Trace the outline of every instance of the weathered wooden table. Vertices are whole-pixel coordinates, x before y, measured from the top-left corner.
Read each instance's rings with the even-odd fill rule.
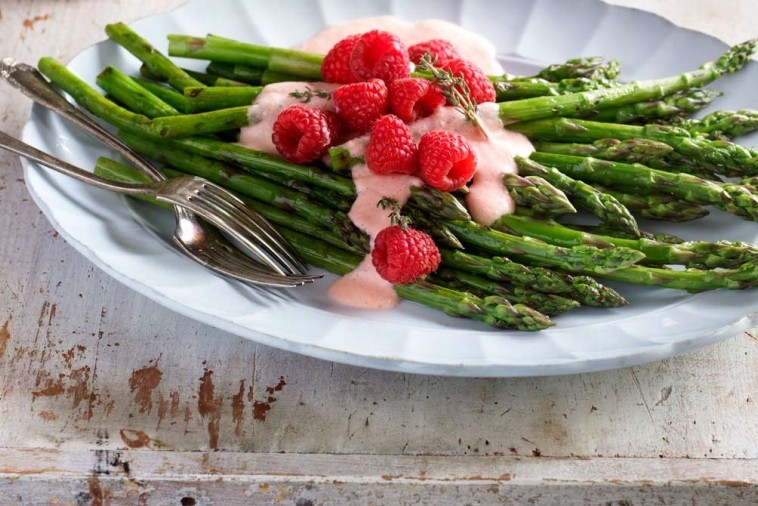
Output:
[[[129,290],[96,269],[61,238],[29,199],[18,159],[3,153],[0,157],[0,503],[7,504],[372,504],[590,503],[595,504],[758,504],[758,337],[750,331],[687,356],[609,372],[528,379],[461,379],[394,374],[325,362],[264,347],[182,317]],[[46,54],[65,60],[103,37],[105,22],[132,19],[174,7],[182,1],[4,0],[0,4],[0,54],[31,62]],[[616,1],[656,11],[680,24],[708,32],[732,43],[757,35],[758,5],[751,0]],[[0,93],[0,122],[4,130],[17,135],[28,118],[30,102],[4,85]]]

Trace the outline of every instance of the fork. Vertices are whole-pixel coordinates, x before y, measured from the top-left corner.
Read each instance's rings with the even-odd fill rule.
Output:
[[[279,275],[272,274],[268,269],[242,253],[215,229],[202,223],[193,213],[184,207],[174,206],[176,218],[176,229],[173,235],[173,242],[187,256],[216,272],[248,283],[279,287],[299,286],[321,276],[283,276],[283,274],[305,273],[305,266],[291,249],[286,241],[261,217],[248,211],[257,224],[256,231],[262,235],[255,236],[252,251],[261,251],[258,245],[262,245],[268,254],[259,257]],[[39,104],[65,117],[120,153],[137,167],[157,182],[166,178],[153,166],[111,133],[63,98],[34,67],[5,58],[0,63],[0,76]],[[247,246],[252,244],[248,241],[240,241]]]
[[[187,175],[140,184],[116,182],[86,171],[41,151],[5,133],[0,130],[0,147],[93,186],[132,196],[152,196],[159,202],[165,202],[193,212],[226,233],[273,267],[282,268],[273,261],[272,255],[277,253],[271,246],[271,237],[256,222],[257,217],[244,202],[222,188],[200,177]],[[265,281],[282,283],[289,279],[294,283],[302,284],[314,280],[317,276],[288,275],[282,272],[276,275],[262,271],[260,275],[269,274]]]

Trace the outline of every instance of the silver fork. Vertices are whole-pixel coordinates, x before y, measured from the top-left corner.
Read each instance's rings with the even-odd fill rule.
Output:
[[[267,254],[261,256],[269,268],[281,275],[275,275],[263,266],[242,253],[214,228],[204,225],[190,210],[175,205],[176,227],[172,241],[187,256],[218,273],[249,283],[281,287],[298,286],[321,276],[283,276],[284,274],[305,273],[305,266],[291,249],[286,241],[262,218],[251,212],[247,213],[256,225],[255,230],[259,235],[251,251],[260,251],[262,245]],[[63,98],[34,67],[7,58],[0,61],[0,76],[39,104],[65,117],[120,153],[137,167],[154,180],[159,181],[166,179],[152,165],[103,127]],[[243,245],[251,246],[249,239],[241,241]],[[228,217],[228,208],[225,212]]]
[[[0,147],[93,186],[132,196],[153,196],[157,201],[168,203],[193,212],[226,233],[262,258],[269,259],[273,250],[270,246],[270,239],[255,221],[255,214],[238,198],[212,183],[199,177],[186,175],[154,182],[139,184],[116,182],[86,171],[41,151],[5,133],[0,130]],[[260,276],[265,282],[276,283],[280,286],[290,280],[293,286],[311,281],[316,277],[310,276],[276,274],[260,270]]]

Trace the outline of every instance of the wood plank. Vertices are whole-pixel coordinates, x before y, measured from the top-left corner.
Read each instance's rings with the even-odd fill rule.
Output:
[[[0,468],[0,492],[5,497],[24,497],[24,504],[49,504],[54,497],[58,504],[225,504],[293,504],[301,506],[320,504],[491,504],[511,501],[518,504],[554,504],[558,501],[568,504],[681,504],[690,502],[713,505],[724,504],[754,504],[758,499],[758,467],[756,460],[736,460],[728,467],[716,459],[566,459],[503,457],[417,457],[337,455],[242,454],[225,452],[84,451],[17,450],[10,453],[17,464],[12,472]]]

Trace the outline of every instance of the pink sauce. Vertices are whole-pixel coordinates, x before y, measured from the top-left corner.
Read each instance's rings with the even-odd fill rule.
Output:
[[[429,130],[453,130],[466,137],[477,152],[479,162],[477,170],[466,197],[466,204],[474,220],[487,226],[503,215],[513,212],[514,204],[502,182],[503,174],[517,172],[513,156],[527,156],[534,150],[527,138],[520,134],[507,131],[498,117],[496,103],[479,104],[478,115],[488,134],[487,138],[452,107],[440,108],[431,116],[409,126],[416,142]],[[476,63],[490,74],[504,72],[495,58],[494,47],[484,39],[448,22],[433,20],[411,23],[385,16],[376,18],[367,18],[334,25],[299,45],[299,49],[323,54],[345,36],[374,29],[383,29],[397,34],[409,45],[434,38],[449,39],[464,57]],[[372,246],[375,235],[390,224],[387,211],[377,207],[378,201],[387,196],[405,204],[413,186],[422,184],[416,177],[402,175],[382,176],[371,173],[365,164],[356,164],[351,171],[358,195],[349,214],[354,224],[370,236]],[[294,91],[304,91],[307,87],[331,91],[338,86],[322,83],[279,83],[265,87],[250,109],[250,125],[242,130],[240,143],[252,149],[277,154],[271,139],[272,126],[281,109],[302,101],[289,95]],[[334,282],[328,292],[331,299],[341,304],[364,309],[387,309],[395,306],[399,299],[392,285],[380,277],[373,266],[370,253],[355,270]],[[368,140],[368,135],[350,141],[344,145],[354,157],[363,157]],[[316,107],[333,110],[331,100],[315,98],[309,104]]]
[[[296,48],[306,51],[324,54],[340,40],[350,35],[377,29],[388,31],[397,34],[407,46],[432,39],[441,38],[451,41],[463,58],[475,62],[488,74],[503,74],[503,69],[495,57],[495,46],[486,39],[455,24],[444,20],[432,19],[415,22],[408,22],[389,16],[377,16],[333,24],[309,39],[298,44]]]

